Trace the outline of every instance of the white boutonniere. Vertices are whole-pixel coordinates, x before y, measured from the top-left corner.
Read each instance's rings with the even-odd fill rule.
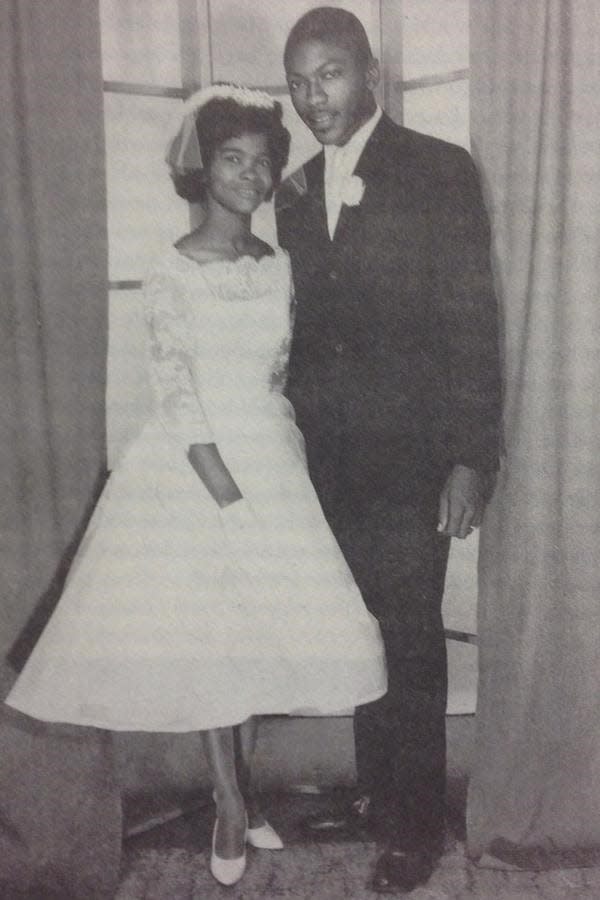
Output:
[[[342,188],[341,195],[343,203],[348,206],[356,206],[360,204],[365,190],[365,183],[358,175],[351,175],[345,179]]]

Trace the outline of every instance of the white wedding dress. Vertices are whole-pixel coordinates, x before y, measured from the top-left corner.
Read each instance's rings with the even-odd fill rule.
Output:
[[[145,285],[150,364],[157,410],[112,473],[84,537],[59,604],[6,702],[37,719],[90,725],[115,730],[185,731],[237,724],[253,714],[338,711],[376,699],[386,691],[384,655],[378,625],[367,609],[322,513],[307,471],[302,439],[288,401],[282,396],[291,330],[291,276],[287,254],[200,265],[171,247]],[[189,444],[215,442],[245,499],[221,512],[187,459]]]

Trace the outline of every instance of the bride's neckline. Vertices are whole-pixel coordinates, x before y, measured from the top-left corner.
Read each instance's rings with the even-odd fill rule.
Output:
[[[202,261],[198,260],[182,251],[174,244],[170,247],[178,259],[185,260],[198,269],[204,269],[215,266],[222,266],[228,268],[235,267],[244,262],[250,262],[258,266],[266,260],[272,260],[276,259],[280,252],[280,248],[274,248],[273,253],[266,253],[259,257],[256,257],[251,254],[243,254],[232,259],[222,258]]]

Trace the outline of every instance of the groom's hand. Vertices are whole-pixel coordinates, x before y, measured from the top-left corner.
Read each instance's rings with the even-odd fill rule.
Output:
[[[440,498],[438,532],[451,537],[466,538],[473,530],[481,524],[484,508],[490,494],[490,487],[489,478],[481,473],[462,465],[456,465],[448,477]]]

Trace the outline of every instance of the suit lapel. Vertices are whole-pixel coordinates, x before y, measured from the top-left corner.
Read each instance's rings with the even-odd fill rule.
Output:
[[[382,170],[391,140],[395,139],[397,127],[384,113],[366,144],[355,168],[355,174],[360,177],[368,184],[381,178]]]
[[[384,113],[366,144],[353,173],[364,181],[365,189],[361,202],[355,206],[342,205],[340,216],[333,240],[334,244],[345,243],[351,239],[366,212],[381,210],[385,201],[387,160],[391,144],[397,145],[397,127]],[[394,168],[396,172],[398,168],[395,164]]]
[[[307,193],[303,199],[305,203],[305,219],[307,227],[319,242],[325,241],[329,242],[324,191],[324,153],[322,151],[307,162],[304,167],[307,185]]]
[[[327,224],[324,185],[324,154],[323,150],[307,162],[300,171],[302,184],[296,186],[301,196],[292,202],[296,211],[296,223],[303,226],[309,244],[317,243],[319,247],[342,245],[348,242],[356,232],[365,213],[380,210],[386,198],[386,173],[389,168],[387,161],[393,149],[394,171],[397,178],[398,171],[397,161],[400,130],[384,113],[366,144],[354,172],[365,184],[365,191],[360,203],[355,206],[342,205],[334,237],[330,239]]]

